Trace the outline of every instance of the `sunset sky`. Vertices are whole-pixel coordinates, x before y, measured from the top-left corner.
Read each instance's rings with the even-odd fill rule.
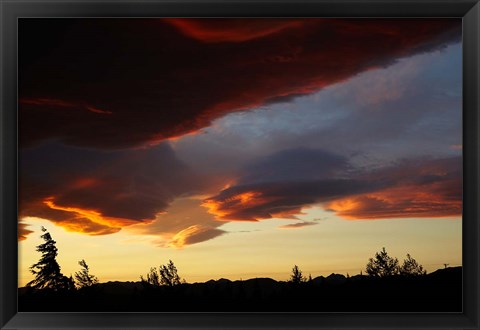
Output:
[[[286,281],[294,264],[312,277],[334,273],[358,274],[375,252],[386,246],[388,252],[402,260],[408,252],[429,271],[462,264],[462,75],[461,19],[171,19],[19,19],[19,287],[34,278],[27,269],[41,257],[34,247],[41,243],[41,225],[47,228],[57,242],[59,265],[66,276],[79,270],[78,261],[84,258],[100,281],[137,281],[153,267],[174,260],[181,276],[190,282],[222,278],[237,280],[264,276]]]

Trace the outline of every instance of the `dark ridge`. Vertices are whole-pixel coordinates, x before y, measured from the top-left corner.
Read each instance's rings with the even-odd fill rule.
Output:
[[[394,276],[383,278],[374,278],[363,275],[356,275],[349,277],[339,274],[332,274],[327,277],[320,276],[308,281],[296,284],[289,282],[277,281],[270,278],[257,278],[232,281],[228,279],[210,280],[203,283],[181,284],[170,287],[164,286],[156,287],[140,282],[112,282],[100,283],[86,290],[81,290],[65,293],[55,293],[45,290],[35,290],[24,287],[19,289],[19,312],[193,312],[462,312],[462,267],[451,267],[438,270],[424,276]]]

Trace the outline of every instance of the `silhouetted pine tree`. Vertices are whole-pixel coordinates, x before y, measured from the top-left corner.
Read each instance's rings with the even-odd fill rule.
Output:
[[[426,275],[426,271],[424,270],[422,265],[418,264],[416,260],[411,257],[410,254],[407,254],[407,259],[404,260],[402,265],[399,270],[400,274],[404,276],[413,276]]]
[[[55,291],[64,290],[70,290],[75,287],[73,279],[65,276],[61,273],[59,264],[56,260],[57,252],[56,243],[52,238],[49,232],[43,227],[41,228],[44,233],[41,237],[45,242],[45,243],[38,245],[36,251],[42,253],[41,259],[36,263],[30,267],[31,273],[35,275],[35,278],[26,285],[36,289],[50,289]]]
[[[294,265],[293,269],[292,267],[292,273],[289,282],[293,283],[294,284],[299,284],[305,282],[306,280],[301,271],[297,265]]]
[[[366,271],[369,276],[376,277],[385,277],[399,274],[398,259],[390,257],[384,247],[383,247],[381,251],[375,254],[375,258],[370,258],[368,263],[366,266]]]

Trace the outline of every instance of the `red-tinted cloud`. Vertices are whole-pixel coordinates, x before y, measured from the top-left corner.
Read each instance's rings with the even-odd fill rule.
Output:
[[[207,208],[211,214],[215,215],[218,220],[237,221],[255,221],[274,218],[296,219],[296,215],[302,214],[302,209],[307,206],[362,192],[374,190],[386,184],[382,182],[371,182],[346,179],[333,179],[292,181],[287,179],[275,182],[264,182],[234,186],[224,190],[217,195],[205,200],[203,206]]]
[[[379,178],[383,179],[390,178],[395,184],[391,187],[371,193],[351,196],[328,203],[326,207],[344,218],[353,219],[371,219],[429,217],[443,217],[462,216],[462,173],[460,156],[442,159],[432,160],[413,160],[401,162],[395,166],[376,171],[366,176],[367,179]]]
[[[22,106],[34,105],[37,106],[44,106],[54,108],[59,108],[63,111],[89,111],[94,113],[103,114],[112,114],[112,111],[104,110],[93,107],[86,104],[76,104],[69,102],[57,99],[50,99],[46,98],[44,99],[40,98],[36,99],[31,99],[25,98],[19,100],[19,104]]]
[[[21,146],[27,146],[39,141],[55,138],[72,145],[100,148],[124,148],[150,144],[194,132],[209,125],[213,120],[234,111],[240,111],[293,96],[311,93],[324,87],[344,80],[366,70],[387,65],[399,58],[438,48],[460,37],[461,19],[264,19],[198,19],[192,20],[112,19],[21,19],[19,23],[19,134]]]
[[[460,216],[462,212],[462,165],[461,156],[441,159],[412,159],[403,161],[391,166],[367,172],[359,171],[350,171],[339,175],[345,178],[319,179],[305,180],[305,178],[295,179],[297,169],[291,167],[291,175],[281,180],[244,183],[232,186],[205,200],[203,205],[219,220],[238,221],[255,221],[273,218],[294,218],[302,213],[303,209],[312,205],[322,205],[325,209],[336,212],[340,216],[351,219],[369,219],[427,217],[441,217]],[[272,172],[276,172],[273,165]],[[250,177],[255,177],[254,172]]]
[[[297,28],[305,28],[308,24],[308,20],[302,19],[249,19],[247,24],[244,19],[232,19],[224,20],[221,24],[221,29],[217,20],[213,19],[202,19],[168,18],[164,20],[179,29],[183,34],[203,42],[243,42],[268,36],[286,29]],[[315,20],[312,20],[312,25],[316,25]]]
[[[349,219],[374,219],[397,218],[434,217],[448,217],[461,216],[462,212],[461,188],[457,181],[446,181],[433,183],[423,186],[413,185],[397,187],[374,193],[351,197],[334,201],[325,206],[335,212],[340,216]]]

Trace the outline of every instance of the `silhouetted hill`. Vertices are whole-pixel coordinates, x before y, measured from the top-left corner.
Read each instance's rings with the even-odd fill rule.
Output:
[[[327,282],[330,283],[336,283],[338,284],[345,283],[347,279],[346,278],[345,276],[340,274],[336,274],[332,273],[326,279]]]
[[[443,276],[456,276],[461,275],[462,271],[462,267],[460,266],[456,267],[448,267],[443,269],[439,269],[431,273],[430,273],[426,275],[432,277]]]
[[[359,281],[364,280],[368,278],[369,277],[365,275],[361,275],[360,274],[352,276],[348,279],[351,281]]]
[[[312,279],[312,283],[316,284],[317,285],[321,284],[325,282],[325,277],[323,276],[320,276],[316,277]]]
[[[135,289],[139,290],[143,289],[143,285],[139,282],[135,282],[127,281],[129,282],[112,281],[108,281],[110,282],[102,283],[98,284],[99,289],[106,294],[113,294],[118,295],[129,294]]]
[[[326,277],[320,276],[304,283],[296,284],[288,282],[276,281],[270,278],[258,278],[232,281],[227,279],[212,280],[202,283],[182,284],[172,287],[154,287],[141,282],[113,282],[101,283],[87,290],[79,290],[67,293],[53,293],[45,290],[19,289],[19,311],[48,311],[52,312],[81,311],[119,312],[134,311],[140,312],[189,311],[195,312],[204,311],[252,312],[256,311],[273,312],[287,311],[306,312],[455,312],[461,312],[462,304],[462,267],[444,268],[423,276],[411,277],[396,276],[385,278],[373,278],[363,275],[356,275],[348,278],[340,274],[332,274]]]

